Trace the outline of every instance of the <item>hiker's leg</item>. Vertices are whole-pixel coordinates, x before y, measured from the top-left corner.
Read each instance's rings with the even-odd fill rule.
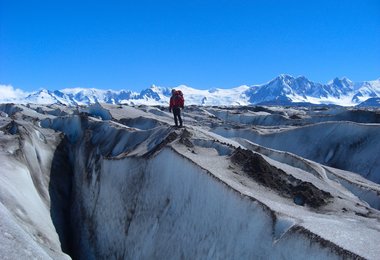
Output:
[[[181,116],[181,112],[179,110],[178,116],[178,118],[179,122],[181,128],[183,124]]]
[[[178,126],[178,121],[177,116],[178,118],[178,112],[179,108],[173,108],[173,113],[174,117],[175,125]]]
[[[173,114],[175,125],[178,126],[177,116],[176,115],[174,111],[173,110]]]

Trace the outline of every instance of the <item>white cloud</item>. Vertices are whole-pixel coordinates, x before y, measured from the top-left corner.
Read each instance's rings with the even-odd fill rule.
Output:
[[[28,93],[25,92],[19,89],[15,89],[13,86],[9,85],[1,85],[0,83],[0,100],[8,100],[24,98]]]

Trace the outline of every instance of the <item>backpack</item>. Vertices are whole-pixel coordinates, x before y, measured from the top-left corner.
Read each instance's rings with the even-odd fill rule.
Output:
[[[181,90],[176,90],[174,94],[174,106],[177,107],[182,107],[183,109],[184,105],[184,99],[183,94]]]

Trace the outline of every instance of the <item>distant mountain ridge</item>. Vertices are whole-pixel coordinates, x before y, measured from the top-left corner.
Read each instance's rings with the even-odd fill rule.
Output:
[[[201,90],[182,85],[175,87],[184,93],[187,105],[226,106],[267,104],[290,105],[298,103],[323,104],[328,104],[346,106],[354,106],[359,105],[369,99],[380,98],[380,79],[372,81],[359,82],[355,83],[346,78],[336,78],[326,84],[317,83],[309,80],[305,76],[294,77],[286,74],[282,74],[265,84],[248,86],[244,85],[239,87],[228,89],[219,89]],[[3,98],[0,102],[50,104],[59,103],[67,105],[88,105],[98,102],[116,104],[138,105],[142,104],[151,105],[167,105],[170,98],[171,88],[163,87],[159,87],[154,85],[149,88],[144,90],[139,93],[128,90],[118,90],[120,91],[83,88],[64,89],[53,91],[44,89],[16,99]],[[380,106],[378,102],[369,102],[369,106]]]

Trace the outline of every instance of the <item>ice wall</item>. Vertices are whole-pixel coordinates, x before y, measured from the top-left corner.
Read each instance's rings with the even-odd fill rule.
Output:
[[[0,119],[0,213],[0,259],[68,259],[69,257],[61,251],[61,244],[51,218],[49,189],[50,175],[50,167],[55,149],[60,140],[59,135],[48,129],[42,129],[25,121],[7,117]]]
[[[99,170],[77,168],[76,185],[80,191],[74,201],[74,213],[79,220],[74,229],[78,231],[75,236],[77,257],[82,259],[105,258],[140,259],[219,259],[235,259],[286,258],[331,259],[340,258],[339,253],[330,247],[322,247],[318,242],[312,243],[302,232],[290,231],[282,239],[277,241],[274,233],[276,220],[272,212],[263,205],[251,198],[245,197],[218,180],[209,173],[168,147],[148,161],[136,158],[127,158],[116,160],[99,159],[94,165],[100,165]],[[285,232],[292,224],[285,224],[284,227],[279,227],[278,232]],[[90,180],[87,174],[91,174]]]

